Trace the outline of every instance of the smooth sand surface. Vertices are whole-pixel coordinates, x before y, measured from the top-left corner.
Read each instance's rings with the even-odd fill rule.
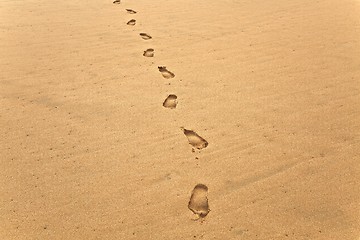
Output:
[[[223,0],[215,1],[193,0],[171,1],[122,0],[121,4],[103,1],[0,0],[0,239],[157,239],[324,239],[358,240],[360,236],[359,223],[360,173],[360,0]],[[209,214],[201,221],[192,221],[197,217],[187,208],[191,194],[196,184],[205,184],[208,188]],[[209,143],[205,149],[193,151],[181,127],[194,131]],[[178,104],[174,110],[161,106],[169,94],[176,94]],[[157,69],[165,65],[176,77],[167,79]],[[154,48],[155,57],[143,57],[144,50]],[[153,39],[143,40],[138,33],[148,33]],[[125,25],[130,19],[136,19],[136,26]],[[137,14],[129,14],[125,9],[134,9]]]

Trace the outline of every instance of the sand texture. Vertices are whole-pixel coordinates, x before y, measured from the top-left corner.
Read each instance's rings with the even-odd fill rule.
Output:
[[[179,240],[185,239],[254,240],[289,239],[360,240],[360,0],[223,0],[215,1],[193,0],[122,0],[117,4],[110,0],[66,0],[62,1],[38,0],[0,0],[0,240],[114,239]]]

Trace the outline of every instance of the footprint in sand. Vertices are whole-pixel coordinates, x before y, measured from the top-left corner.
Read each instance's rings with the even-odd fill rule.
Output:
[[[163,103],[163,106],[166,108],[175,109],[177,105],[177,96],[172,94],[168,96]]]
[[[154,57],[154,49],[150,48],[150,49],[145,50],[143,54],[143,56],[148,57]]]
[[[148,40],[153,38],[149,35],[145,33],[140,33],[139,35],[145,40]]]
[[[134,19],[132,19],[128,21],[127,24],[128,25],[134,26],[136,24],[136,20]]]
[[[116,0],[112,2],[114,3],[112,4],[120,4],[120,0]]]
[[[208,146],[208,142],[203,138],[201,137],[195,132],[191,130],[188,130],[182,127],[181,128],[182,132],[183,131],[189,142],[193,147],[198,149],[200,150],[207,147]]]
[[[132,14],[136,14],[137,12],[131,9],[126,9],[127,13]]]
[[[199,219],[202,218],[206,217],[209,212],[210,212],[207,195],[208,193],[208,188],[206,185],[202,184],[197,184],[194,188],[191,195],[188,205],[188,207],[194,214],[198,215]]]
[[[163,66],[159,66],[158,68],[163,77],[167,79],[174,78],[175,76],[176,75],[165,68],[167,67]]]

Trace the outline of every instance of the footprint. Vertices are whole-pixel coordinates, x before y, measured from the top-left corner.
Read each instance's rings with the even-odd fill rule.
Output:
[[[208,187],[206,185],[202,184],[197,184],[194,188],[191,195],[188,205],[188,207],[193,213],[198,215],[200,217],[198,218],[203,218],[207,216],[207,215],[210,211],[208,201],[207,195],[208,191]]]
[[[168,96],[163,103],[163,106],[166,108],[175,109],[177,105],[177,96],[172,94]]]
[[[159,66],[158,68],[164,78],[168,79],[176,77],[175,76],[175,74],[167,70],[165,66]]]
[[[116,0],[112,2],[114,3],[112,4],[120,4],[120,0]]]
[[[148,57],[153,57],[154,55],[154,49],[150,49],[152,48],[145,50],[143,54],[143,56]]]
[[[149,35],[145,33],[140,33],[140,35],[144,40],[148,40],[153,38]]]
[[[126,9],[126,11],[130,14],[136,14],[137,12],[131,9]]]
[[[127,26],[128,25],[134,26],[136,24],[136,20],[135,19],[131,19],[131,20],[127,22]]]
[[[181,129],[184,133],[188,139],[189,143],[190,144],[195,148],[199,149],[199,150],[207,147],[208,146],[208,142],[203,138],[201,137],[195,132],[191,130],[188,130],[182,127],[181,128]]]

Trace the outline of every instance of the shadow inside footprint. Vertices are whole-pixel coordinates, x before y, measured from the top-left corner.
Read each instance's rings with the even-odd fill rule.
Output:
[[[152,48],[145,50],[143,54],[143,56],[148,57],[154,57],[154,49],[150,49]]]
[[[207,195],[208,193],[208,188],[206,185],[202,184],[197,184],[194,188],[191,195],[188,205],[188,207],[193,213],[198,215],[200,217],[198,218],[203,218],[207,216],[207,215],[210,211],[208,201]]]
[[[132,14],[136,14],[137,12],[131,9],[126,9],[127,13]]]
[[[152,38],[151,36],[145,33],[141,33],[139,34],[144,40],[148,40]]]
[[[176,75],[165,68],[167,67],[163,66],[159,66],[158,68],[163,77],[167,79],[174,78],[175,76]]]
[[[177,96],[172,94],[168,96],[163,103],[163,106],[166,108],[175,109],[177,105]]]
[[[203,138],[201,137],[195,132],[191,130],[188,130],[182,127],[181,128],[182,132],[183,131],[189,142],[193,147],[198,149],[200,150],[207,147],[208,146],[208,142]]]
[[[132,19],[128,21],[127,24],[128,25],[134,26],[136,24],[136,20],[134,19]]]
[[[112,2],[114,3],[112,4],[120,4],[120,0],[116,0]]]

